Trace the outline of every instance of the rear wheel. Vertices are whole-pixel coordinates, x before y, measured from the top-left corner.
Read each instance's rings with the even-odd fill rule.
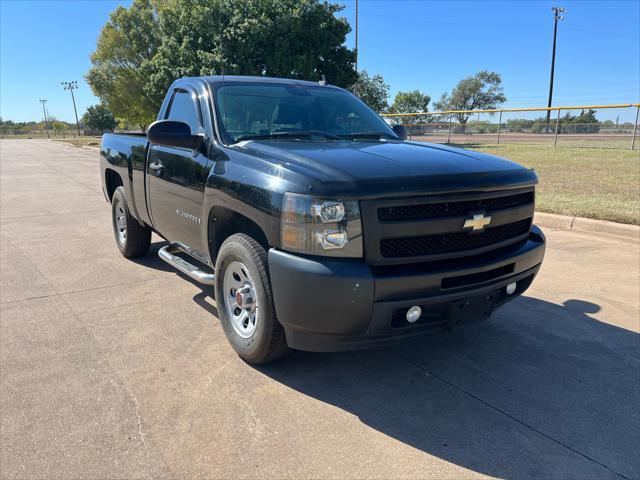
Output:
[[[263,247],[250,237],[244,234],[234,234],[225,240],[218,253],[215,269],[215,291],[219,318],[229,342],[241,358],[250,363],[266,363],[286,355],[289,351],[282,326],[277,319],[268,274],[267,254]]]
[[[133,258],[143,256],[148,252],[151,241],[151,229],[145,226],[140,225],[131,215],[128,208],[124,189],[121,185],[115,191],[112,198],[112,220],[114,233],[117,245],[123,256],[127,258]]]

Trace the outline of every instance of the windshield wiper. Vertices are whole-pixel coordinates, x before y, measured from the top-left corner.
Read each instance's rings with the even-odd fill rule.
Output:
[[[314,136],[319,136],[327,139],[338,140],[343,140],[343,138],[320,130],[308,130],[304,131],[278,132],[267,134],[246,135],[236,138],[236,143],[245,140],[260,140],[267,139],[290,138],[311,138]]]
[[[345,135],[341,137],[355,140],[358,139],[366,139],[379,140],[383,138],[394,139],[398,139],[398,137],[384,132],[357,132]]]

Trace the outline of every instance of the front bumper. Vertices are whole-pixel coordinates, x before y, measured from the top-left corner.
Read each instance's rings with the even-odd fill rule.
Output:
[[[269,251],[269,269],[277,316],[284,327],[288,344],[295,349],[311,351],[341,351],[375,347],[423,334],[437,327],[450,327],[459,322],[487,318],[495,309],[524,292],[532,282],[540,267],[545,252],[545,239],[541,230],[534,226],[527,241],[519,246],[482,256],[429,264],[407,265],[388,267],[370,267],[361,260],[308,257],[294,255],[273,249]],[[416,323],[410,324],[405,319],[406,310],[415,305],[422,307],[423,315]],[[517,282],[516,292],[507,296],[504,287],[513,282]]]

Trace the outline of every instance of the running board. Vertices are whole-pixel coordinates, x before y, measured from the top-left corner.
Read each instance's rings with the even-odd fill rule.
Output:
[[[209,273],[183,259],[175,254],[182,252],[178,247],[172,245],[168,245],[159,249],[158,254],[159,258],[172,266],[179,271],[196,281],[203,284],[210,285],[214,285],[215,273]]]

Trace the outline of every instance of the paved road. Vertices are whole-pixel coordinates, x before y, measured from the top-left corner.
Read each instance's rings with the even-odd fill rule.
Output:
[[[394,478],[629,478],[640,478],[639,246],[619,240],[569,232],[548,231],[549,250],[543,270],[529,293],[498,312],[490,321],[386,349],[344,354],[295,354],[285,361],[257,369],[237,359],[224,338],[210,293],[166,267],[154,256],[161,242],[155,241],[152,254],[137,263],[121,258],[112,237],[109,209],[100,192],[96,152],[41,140],[1,141],[1,320],[0,325],[1,401],[0,477],[5,478],[136,478],[140,477],[295,478],[375,477]]]

